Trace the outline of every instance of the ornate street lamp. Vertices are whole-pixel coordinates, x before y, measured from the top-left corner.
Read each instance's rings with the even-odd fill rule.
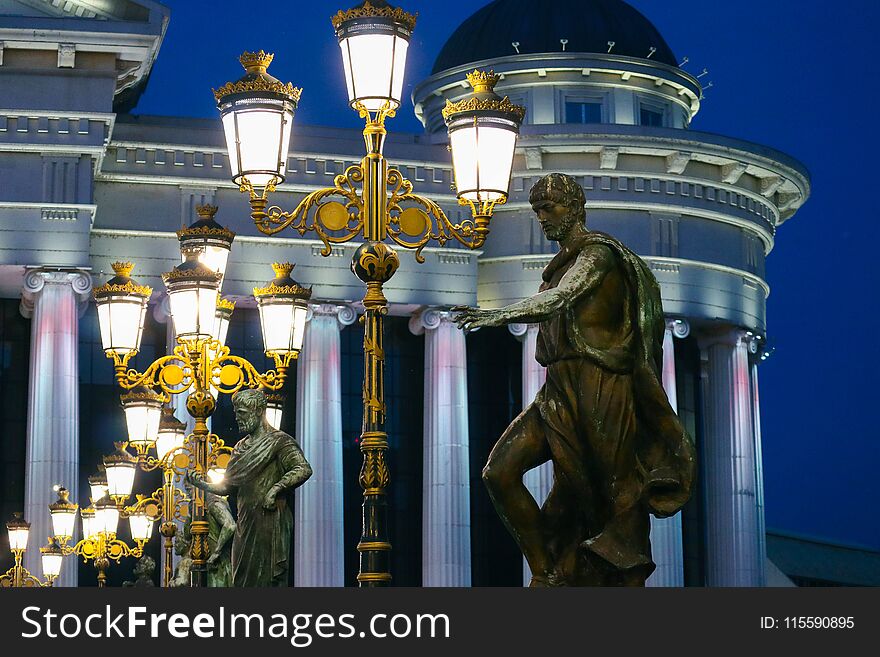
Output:
[[[187,228],[177,231],[181,254],[194,250],[199,252],[198,260],[210,270],[221,274],[221,283],[226,270],[228,259],[235,233],[217,223],[214,218],[218,210],[218,206],[206,205],[201,205],[196,207],[199,219]],[[182,255],[183,261],[186,257]]]
[[[0,588],[11,588],[51,586],[57,577],[58,573],[46,569],[44,564],[45,583],[30,573],[22,564],[23,556],[26,550],[30,531],[30,523],[24,520],[21,513],[13,513],[13,518],[6,523],[9,541],[10,549],[14,557],[14,565],[7,572],[0,576]]]
[[[382,0],[364,2],[347,11],[339,11],[331,20],[338,37],[351,105],[365,119],[364,138],[367,152],[361,161],[335,177],[332,186],[308,193],[292,211],[268,205],[274,182],[281,179],[283,162],[279,162],[269,183],[261,186],[240,175],[233,163],[233,179],[249,197],[252,219],[259,231],[270,236],[289,228],[301,236],[312,230],[324,244],[322,255],[329,256],[333,245],[361,238],[364,242],[354,253],[351,269],[366,285],[364,327],[363,431],[359,443],[364,462],[360,479],[363,492],[363,531],[358,548],[360,559],[359,583],[363,586],[383,586],[391,582],[386,497],[390,474],[384,457],[388,447],[384,390],[384,316],[388,310],[383,288],[399,267],[399,258],[385,240],[414,251],[417,262],[425,262],[421,252],[431,241],[444,245],[453,239],[470,249],[480,248],[486,240],[494,207],[506,201],[517,133],[525,110],[494,94],[495,74],[474,72],[474,96],[453,108],[449,118],[460,204],[471,207],[471,217],[454,224],[436,202],[414,193],[412,183],[398,170],[389,167],[383,155],[386,119],[392,117],[400,104],[406,53],[416,18]],[[275,141],[255,138],[240,132],[235,140],[227,139],[231,162],[242,152],[268,148]],[[228,126],[228,111],[223,101],[228,88],[236,90],[238,102],[260,103],[260,95],[237,82],[217,91],[223,123]]]
[[[272,267],[276,277],[265,286],[260,288],[253,288],[259,312],[265,351],[267,355],[291,356],[296,358],[302,347],[308,309],[307,302],[312,293],[310,288],[305,288],[292,279],[290,275],[295,266],[290,263],[273,263]]]
[[[155,519],[150,516],[145,508],[141,508],[128,513],[131,535],[133,540],[137,541],[146,542],[151,538],[153,527],[155,523]]]
[[[505,202],[507,197],[517,136],[524,117],[525,108],[512,104],[508,97],[501,98],[493,90],[500,78],[492,71],[474,71],[466,76],[473,89],[473,94],[455,103],[448,101],[442,113],[447,125],[450,140],[457,193],[461,203],[470,205],[478,225],[477,229],[484,228],[488,234],[488,221],[494,205]],[[483,216],[486,223],[481,226]]]
[[[416,17],[381,0],[368,0],[347,11],[339,11],[331,20],[337,36],[342,57],[349,100],[353,108],[377,112],[384,109],[393,111],[400,107],[408,46],[416,23]]]
[[[57,539],[50,537],[48,545],[40,548],[42,568],[44,576],[50,584],[54,582],[60,574],[64,556],[62,548]]]
[[[147,305],[152,293],[152,287],[137,284],[130,276],[135,265],[127,262],[114,262],[112,266],[116,275],[104,285],[94,289],[94,295],[98,312],[99,324],[103,348],[106,354],[111,357],[130,357],[139,351]]]
[[[103,463],[105,467],[108,485],[108,492],[101,500],[112,498],[117,508],[117,523],[118,521],[118,508],[123,505],[132,492],[134,480],[138,467],[138,458],[124,450],[125,443],[116,443],[117,451],[103,458]],[[95,503],[96,510],[100,519],[101,516],[101,501]],[[115,533],[116,524],[114,523],[114,529],[112,533]]]
[[[166,397],[144,386],[142,386],[119,396],[125,413],[128,435],[128,442],[135,447],[139,454],[145,453],[156,441],[158,434],[162,407]]]
[[[200,250],[193,248],[185,251],[185,261],[163,276],[169,298],[170,308],[176,334],[179,340],[202,340],[211,339],[213,335],[221,276],[218,272],[211,270],[199,261]]]
[[[52,526],[53,536],[58,538],[62,543],[69,541],[73,536],[78,505],[69,499],[69,491],[62,487],[57,487],[58,499],[49,505],[50,515]],[[99,498],[103,496],[106,492],[105,490]]]
[[[261,51],[257,53],[244,53],[239,59],[246,72],[245,76],[214,91],[215,98],[222,117],[233,177],[236,184],[253,188],[271,187],[284,181],[293,119],[302,91],[289,83],[285,85],[266,72],[274,56]]]

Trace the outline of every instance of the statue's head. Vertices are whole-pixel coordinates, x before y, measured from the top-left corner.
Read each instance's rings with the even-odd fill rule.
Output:
[[[265,394],[261,390],[255,389],[245,389],[234,394],[232,399],[235,416],[238,427],[242,435],[249,434],[256,430],[261,424],[264,418],[267,406],[267,399]]]
[[[156,565],[154,559],[148,555],[145,555],[138,560],[133,568],[133,572],[136,577],[152,578],[153,574],[154,574]]]
[[[553,241],[563,240],[570,232],[575,225],[584,225],[586,196],[581,186],[573,177],[559,173],[551,173],[541,178],[530,190],[529,201],[547,238]]]

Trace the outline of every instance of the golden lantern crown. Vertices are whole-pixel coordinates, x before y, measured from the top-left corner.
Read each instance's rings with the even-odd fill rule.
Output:
[[[130,262],[115,262],[110,266],[114,269],[115,276],[109,280],[105,285],[94,288],[93,293],[96,299],[116,294],[140,296],[148,299],[152,294],[152,289],[150,286],[140,285],[130,277],[135,265]]]
[[[340,10],[330,19],[334,29],[338,30],[340,26],[349,21],[365,18],[383,18],[398,23],[410,32],[414,31],[419,13],[411,14],[400,8],[389,5],[385,0],[376,0],[373,4],[368,0],[364,2],[357,6],[347,10]]]
[[[219,310],[231,312],[235,309],[235,301],[226,298],[218,297],[217,308]]]
[[[473,89],[473,93],[461,100],[456,102],[447,99],[446,104],[441,113],[444,119],[448,120],[454,116],[465,113],[486,113],[503,117],[521,124],[525,116],[526,109],[522,106],[516,105],[506,96],[502,98],[494,90],[495,86],[502,77],[492,70],[488,71],[475,70],[465,76]]]
[[[254,288],[254,296],[258,298],[268,296],[292,296],[304,299],[311,299],[312,292],[312,288],[305,288],[291,278],[290,275],[296,265],[288,262],[282,263],[277,262],[272,264],[272,268],[276,276],[276,278],[269,282],[267,286],[258,288]]]
[[[78,508],[77,504],[69,500],[69,491],[63,487],[59,487],[57,491],[58,493],[58,499],[54,502],[48,505],[50,510],[50,513],[58,511],[74,511]]]
[[[198,205],[196,208],[196,212],[201,219],[213,219],[218,211],[219,207],[215,205],[204,204],[206,205]]]
[[[151,389],[144,386],[139,386],[124,394],[120,395],[120,400],[123,406],[129,403],[136,402],[151,401],[162,402],[166,401],[165,395],[158,393]]]
[[[195,211],[200,218],[188,227],[179,229],[176,234],[182,245],[186,242],[192,239],[215,238],[227,243],[230,249],[236,235],[233,231],[221,225],[216,221],[215,217],[219,209],[218,206],[210,205],[198,205]]]
[[[20,512],[14,512],[12,518],[6,523],[7,529],[11,531],[29,529],[31,524],[23,519],[23,514]]]
[[[137,457],[124,450],[126,442],[115,442],[114,445],[118,450],[112,454],[104,456],[102,460],[105,465],[122,464],[135,464],[139,461]]]
[[[493,92],[495,86],[502,76],[495,74],[493,70],[485,71],[480,71],[475,69],[473,72],[467,74],[466,78],[472,87],[475,93]]]
[[[245,51],[238,59],[247,72],[258,72],[251,69],[262,69],[263,73],[274,60],[274,53],[268,53],[261,49],[259,52],[251,52]]]
[[[131,274],[134,268],[134,264],[130,262],[115,262],[110,265],[117,276],[124,277],[130,277]]]
[[[233,95],[252,93],[265,93],[274,94],[292,102],[296,106],[301,98],[302,88],[295,87],[292,83],[285,84],[267,73],[267,68],[274,58],[273,54],[261,50],[257,53],[246,52],[241,55],[239,60],[246,71],[245,76],[235,82],[230,82],[213,91],[216,100],[219,104],[226,98]]]

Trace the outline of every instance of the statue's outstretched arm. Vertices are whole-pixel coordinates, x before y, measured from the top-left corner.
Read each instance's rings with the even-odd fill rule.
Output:
[[[186,476],[186,482],[206,492],[218,495],[226,495],[229,491],[227,486],[222,482],[216,483],[212,483],[206,480],[202,474],[192,471],[187,471]]]
[[[556,287],[539,293],[524,300],[496,310],[485,310],[457,307],[452,310],[461,310],[455,320],[460,328],[469,329],[487,326],[500,326],[512,323],[536,323],[547,320],[578,298],[591,293],[598,287],[606,275],[614,267],[614,256],[608,246],[596,245],[581,252],[574,264],[564,275]]]

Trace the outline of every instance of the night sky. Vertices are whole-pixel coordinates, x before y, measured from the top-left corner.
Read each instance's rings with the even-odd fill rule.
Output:
[[[876,89],[876,26],[880,24],[880,4],[873,0],[847,0],[837,3],[797,0],[739,0],[730,3],[701,0],[630,0],[657,27],[679,59],[690,57],[685,69],[695,75],[708,68],[702,83],[712,82],[692,129],[727,135],[777,148],[802,161],[812,173],[812,197],[778,232],[776,245],[768,260],[768,337],[775,354],[760,367],[767,527],[880,550],[880,495],[876,481],[880,447],[875,410],[880,404],[873,396],[880,353],[876,337],[878,276],[872,256],[880,245],[880,218],[869,194],[876,184],[871,160],[878,151],[877,127],[880,104]],[[305,89],[296,122],[355,128],[362,123],[348,108],[341,62],[329,18],[341,6],[334,2],[272,2],[252,5],[229,1],[164,0],[172,9],[171,23],[148,87],[135,112],[141,114],[216,117],[211,89],[241,75],[237,57],[245,49],[264,49],[277,53],[270,72]],[[406,100],[415,83],[428,76],[435,57],[455,27],[489,0],[405,0],[404,9],[421,14],[408,59]],[[390,130],[422,132],[407,100]]]

